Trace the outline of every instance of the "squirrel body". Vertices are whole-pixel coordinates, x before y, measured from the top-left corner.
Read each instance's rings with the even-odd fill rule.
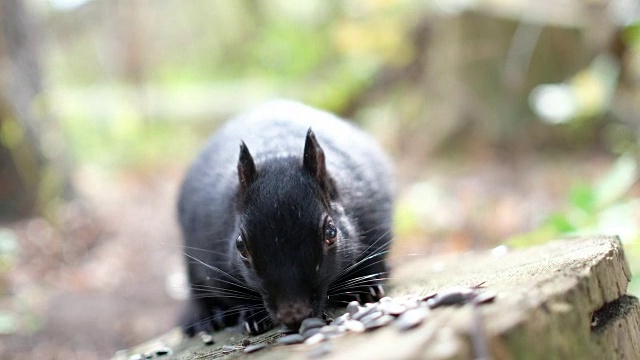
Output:
[[[391,227],[393,199],[392,169],[386,156],[372,139],[354,126],[328,113],[291,101],[280,100],[270,102],[231,120],[212,136],[189,170],[182,185],[178,206],[178,214],[184,240],[191,297],[182,320],[183,329],[190,335],[243,322],[246,330],[254,335],[279,324],[295,329],[304,318],[322,316],[327,305],[345,305],[349,300],[372,301],[384,296],[381,284],[387,275],[386,256],[392,237]]]

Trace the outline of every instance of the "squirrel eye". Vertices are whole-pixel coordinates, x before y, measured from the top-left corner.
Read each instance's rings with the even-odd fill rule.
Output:
[[[245,244],[244,239],[242,234],[240,234],[236,240],[236,247],[240,255],[244,260],[248,260],[248,252]]]
[[[327,246],[331,246],[332,245],[336,242],[338,233],[337,229],[331,220],[329,220],[325,228],[325,242]]]

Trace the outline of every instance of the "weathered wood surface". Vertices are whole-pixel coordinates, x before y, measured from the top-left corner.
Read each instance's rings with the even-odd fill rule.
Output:
[[[419,295],[456,285],[473,285],[484,282],[487,289],[495,290],[498,294],[494,302],[477,307],[470,305],[435,309],[421,326],[408,332],[401,332],[390,326],[368,333],[352,334],[317,345],[274,346],[247,356],[240,351],[224,355],[220,348],[227,344],[239,345],[245,337],[235,329],[215,333],[216,345],[206,346],[196,339],[183,340],[178,329],[132,350],[119,353],[115,359],[128,359],[132,353],[149,351],[162,345],[173,347],[173,355],[163,358],[184,359],[213,359],[243,356],[266,359],[307,358],[320,346],[330,350],[322,359],[469,359],[487,357],[498,359],[640,359],[640,306],[637,298],[625,294],[631,275],[620,241],[614,237],[596,237],[558,241],[534,248],[503,252],[488,252],[428,258],[423,257],[401,262],[394,271],[390,296],[409,294]],[[250,340],[274,342],[279,335],[272,331]]]

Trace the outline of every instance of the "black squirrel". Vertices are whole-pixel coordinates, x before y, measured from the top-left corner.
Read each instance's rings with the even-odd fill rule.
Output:
[[[393,182],[390,163],[377,144],[361,130],[331,114],[292,101],[280,100],[267,103],[228,122],[210,139],[191,167],[182,185],[178,206],[179,218],[184,240],[191,295],[181,326],[190,337],[201,331],[217,330],[243,321],[244,328],[251,334],[261,333],[278,324],[296,329],[304,318],[323,316],[327,306],[344,305],[350,300],[375,301],[384,295],[382,284],[388,273],[386,259],[392,236]]]

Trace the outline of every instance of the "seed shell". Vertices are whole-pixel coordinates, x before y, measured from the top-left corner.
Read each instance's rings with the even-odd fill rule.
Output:
[[[370,307],[366,307],[358,312],[356,314],[352,315],[352,319],[357,320],[359,320],[368,315],[378,310],[377,309],[377,308],[373,306],[368,306]]]
[[[221,347],[221,351],[225,353],[233,352],[234,351],[238,349],[238,347],[231,345],[225,345]]]
[[[286,336],[285,336],[278,339],[277,342],[278,344],[287,345],[298,344],[304,342],[305,338],[302,335],[298,334],[291,334]]]
[[[401,331],[405,331],[416,327],[422,323],[428,314],[428,310],[421,308],[417,308],[408,310],[397,318],[396,324],[397,328]]]
[[[352,316],[356,314],[360,309],[360,304],[356,301],[352,301],[347,305],[346,309],[347,313],[351,315]]]
[[[301,333],[301,334],[305,340],[321,332],[321,328],[312,328],[307,330],[303,333]]]
[[[305,344],[310,345],[318,344],[326,339],[325,335],[319,332],[308,338],[304,341]]]
[[[308,318],[304,320],[303,320],[301,324],[299,329],[299,333],[305,333],[308,329],[319,328],[326,325],[326,321],[322,319],[318,318]]]
[[[379,311],[375,311],[359,319],[359,321],[365,324],[377,319],[383,316],[384,315],[383,312]]]
[[[491,290],[486,290],[488,291],[483,291],[478,294],[477,295],[473,300],[474,305],[475,304],[482,304],[491,302],[496,298],[497,294],[496,292]]]
[[[364,325],[359,321],[355,320],[347,320],[344,324],[345,329],[352,332],[363,332],[365,329]]]
[[[267,344],[265,343],[257,343],[252,345],[251,345],[244,348],[244,353],[252,353],[263,349],[267,347]]]
[[[396,318],[390,315],[384,315],[382,316],[377,318],[369,321],[367,322],[363,322],[364,325],[366,330],[368,331],[380,328],[385,326],[391,323],[391,322]]]

